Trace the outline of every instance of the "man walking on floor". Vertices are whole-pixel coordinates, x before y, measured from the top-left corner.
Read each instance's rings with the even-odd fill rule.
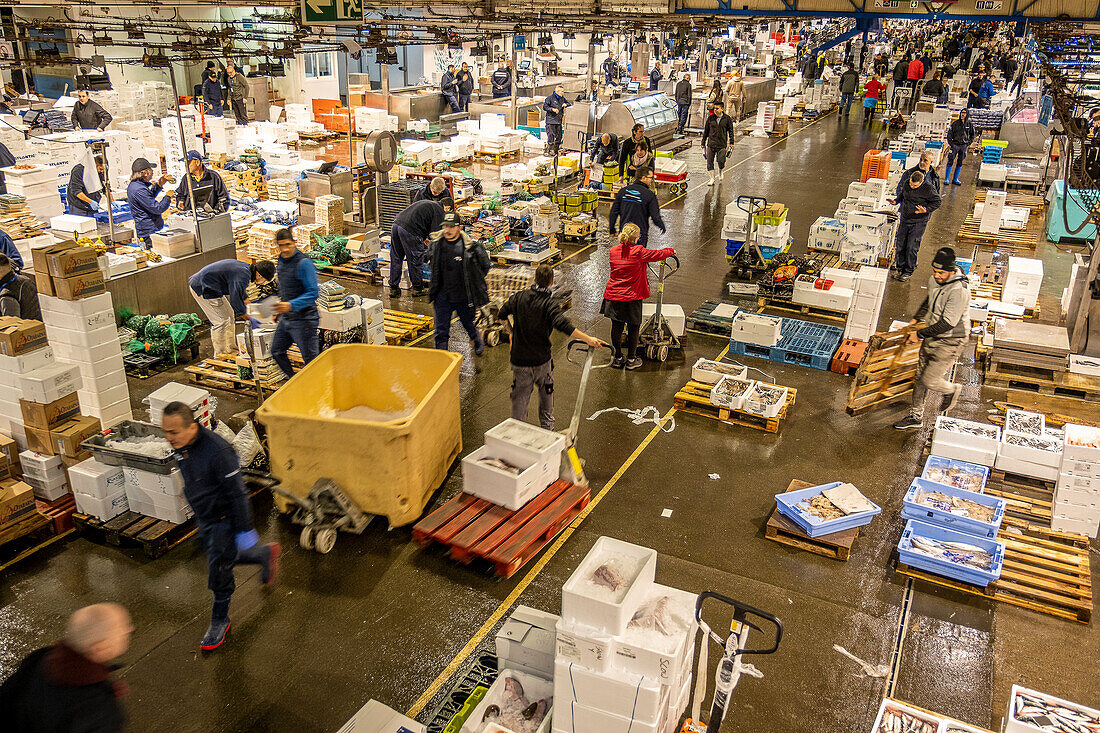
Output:
[[[553,389],[552,332],[556,329],[570,338],[582,340],[592,348],[608,347],[606,343],[575,328],[562,311],[560,302],[552,296],[553,268],[545,263],[538,266],[535,273],[535,283],[532,287],[514,294],[500,309],[498,319],[509,325],[511,336],[510,360],[513,372],[513,382],[511,394],[513,419],[527,421],[531,393],[537,386],[539,402],[539,424],[544,429],[553,430],[555,426]]]
[[[276,234],[276,246],[279,254],[276,268],[278,280],[279,300],[276,304],[277,324],[271,345],[272,358],[288,379],[294,375],[287,351],[292,344],[297,344],[305,364],[309,364],[318,354],[318,334],[319,316],[316,305],[319,289],[317,270],[314,261],[298,250],[290,228],[282,228]]]
[[[945,414],[955,407],[959,393],[959,386],[948,379],[950,372],[967,341],[967,317],[970,299],[967,277],[957,265],[954,250],[948,246],[937,251],[932,264],[932,273],[925,298],[910,322],[911,327],[922,320],[928,324],[910,335],[910,342],[921,341],[910,411],[906,417],[893,426],[899,430],[919,429],[923,425],[924,405],[929,390],[943,394],[938,414]]]
[[[735,130],[733,120],[725,113],[721,101],[713,105],[713,115],[708,116],[703,128],[702,144],[704,149],[709,179],[707,186],[712,186],[717,182],[721,182],[727,157],[732,153],[734,141]]]
[[[448,349],[452,316],[457,314],[473,345],[475,356],[481,356],[485,346],[480,332],[475,324],[476,310],[489,303],[486,276],[492,265],[484,246],[465,233],[462,221],[456,213],[446,213],[442,219],[441,231],[433,234],[430,241],[432,270],[429,291],[429,300],[434,306],[435,347],[443,350]]]
[[[932,181],[920,170],[915,170],[902,178],[895,201],[899,204],[900,220],[896,240],[895,270],[894,278],[904,283],[910,279],[916,267],[919,248],[923,234],[927,226],[931,213],[941,205],[941,196]]]
[[[841,75],[839,81],[841,95],[840,106],[841,112],[845,117],[849,116],[851,107],[859,82],[859,74],[856,72],[852,63],[848,63],[846,70]]]
[[[200,644],[201,651],[212,651],[224,642],[230,627],[229,610],[231,597],[235,589],[234,566],[241,564],[261,565],[261,581],[267,586],[275,579],[281,548],[277,542],[259,546],[259,537],[253,526],[248,494],[245,488],[237,454],[229,442],[197,422],[190,407],[176,400],[164,408],[162,423],[165,436],[172,448],[184,482],[184,495],[193,510],[208,563],[208,585],[214,596],[210,625]]]
[[[682,136],[688,123],[692,98],[692,90],[691,77],[689,73],[685,73],[681,81],[676,84],[674,92],[675,101],[678,109],[678,122],[676,134]]]
[[[613,201],[609,214],[609,234],[613,236],[627,223],[634,223],[639,227],[641,234],[637,244],[643,247],[647,246],[649,225],[651,220],[664,234],[666,226],[661,216],[656,194],[652,190],[654,175],[652,169],[643,168],[638,171],[634,181],[620,190]]]

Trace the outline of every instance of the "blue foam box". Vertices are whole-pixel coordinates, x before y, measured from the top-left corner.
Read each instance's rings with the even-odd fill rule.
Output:
[[[875,509],[830,520],[825,520],[800,510],[797,506],[800,501],[810,498],[826,490],[839,486],[844,482],[833,482],[826,484],[778,494],[775,497],[778,511],[797,525],[807,536],[814,538],[866,525],[872,521],[873,517],[881,513],[881,507],[872,503]]]
[[[897,548],[901,562],[911,567],[981,587],[985,587],[1000,577],[1005,554],[1005,544],[994,540],[982,538],[914,520],[908,520]],[[912,548],[912,539],[914,535],[944,542],[956,542],[972,545],[993,553],[993,560],[989,571],[937,559]]]
[[[903,499],[902,517],[949,528],[979,537],[995,539],[1003,519],[1007,502],[1003,499],[919,478],[914,478]],[[920,491],[935,491],[950,496],[968,500],[992,508],[994,513],[992,522],[987,522],[949,511],[947,507],[922,504],[915,500]]]
[[[949,484],[955,487],[983,493],[988,480],[990,469],[986,466],[934,455],[930,455],[926,462],[920,478],[931,480],[930,473],[937,469],[953,469],[973,476],[975,481],[979,482],[979,486],[976,490],[972,483],[959,479]],[[948,483],[944,481],[937,481],[936,483]]]

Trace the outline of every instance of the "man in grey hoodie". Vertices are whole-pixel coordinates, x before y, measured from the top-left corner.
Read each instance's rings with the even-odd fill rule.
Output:
[[[923,320],[927,325],[911,333],[910,340],[921,342],[910,410],[906,417],[893,426],[899,430],[920,429],[923,424],[924,405],[928,389],[943,394],[938,413],[945,414],[954,407],[958,398],[959,386],[949,380],[949,374],[968,339],[968,325],[967,321],[969,304],[968,278],[957,266],[954,249],[945,246],[937,251],[932,263],[933,273],[929,281],[927,295],[910,322],[912,326]]]

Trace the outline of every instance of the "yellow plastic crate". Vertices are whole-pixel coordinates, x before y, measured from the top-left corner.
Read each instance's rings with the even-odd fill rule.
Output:
[[[462,447],[459,401],[459,354],[440,350],[361,344],[331,346],[300,371],[258,409],[257,417],[267,430],[271,471],[289,493],[304,497],[318,478],[331,478],[363,512],[387,517],[391,526],[407,525],[420,517],[430,496],[443,481]],[[360,406],[395,415],[395,419],[379,421],[341,417],[340,413]],[[292,508],[288,499],[276,496],[275,502],[284,513]]]
[[[787,217],[788,211],[788,207],[781,203],[770,203],[770,205],[753,214],[755,223],[759,226],[769,225],[776,226],[782,224]]]

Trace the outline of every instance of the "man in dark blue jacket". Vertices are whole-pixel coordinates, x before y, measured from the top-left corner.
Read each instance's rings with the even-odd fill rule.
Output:
[[[266,586],[275,579],[281,548],[277,542],[259,546],[259,537],[253,525],[248,495],[245,489],[238,456],[231,445],[219,435],[197,423],[190,406],[178,401],[165,405],[161,425],[173,452],[184,483],[184,495],[194,514],[208,561],[208,585],[214,596],[210,626],[200,643],[200,650],[211,651],[223,643],[230,628],[229,611],[231,597],[235,589],[234,565],[253,564],[262,566],[261,579]]]
[[[637,243],[644,247],[647,243],[650,220],[664,233],[667,227],[662,219],[656,195],[652,190],[654,175],[652,169],[644,168],[637,172],[637,176],[634,181],[620,190],[613,201],[609,214],[609,234],[614,235],[623,224],[635,223],[642,232]]]
[[[511,70],[507,62],[502,61],[498,66],[491,76],[492,93],[493,99],[508,97],[511,95],[512,77]]]
[[[895,269],[894,278],[905,283],[910,279],[915,269],[922,236],[927,226],[931,213],[941,206],[941,197],[938,190],[921,170],[913,170],[903,177],[899,196],[894,200],[899,204],[900,218],[896,241]]]
[[[558,85],[553,94],[545,98],[543,107],[547,134],[547,151],[549,155],[555,155],[560,147],[563,136],[563,120],[565,109],[573,105],[564,97],[564,89],[563,85]]]
[[[464,112],[468,112],[470,99],[475,85],[474,77],[467,63],[463,62],[457,76],[456,80],[458,84],[458,98],[460,111]]]
[[[280,301],[274,306],[278,319],[271,346],[272,358],[288,378],[293,376],[293,370],[286,352],[292,344],[297,344],[305,364],[310,363],[318,354],[318,332],[319,316],[316,305],[319,289],[317,270],[314,261],[298,250],[290,228],[282,228],[276,234],[276,246],[278,250],[277,271]]]
[[[0,253],[8,257],[14,265],[12,269],[16,272],[21,271],[24,265],[23,259],[14,242],[7,233],[0,230]]]
[[[207,200],[210,207],[217,213],[222,213],[228,210],[230,203],[229,193],[220,175],[206,167],[202,161],[202,157],[196,150],[190,150],[186,156],[186,160],[189,173],[191,177],[191,187],[196,190],[200,188],[212,188],[211,193]],[[182,211],[191,211],[190,194],[187,181],[183,181],[177,188],[177,198],[176,207]]]
[[[212,69],[205,72],[204,78],[202,86],[202,96],[207,109],[207,114],[217,117],[223,116],[223,88],[217,77],[216,71]]]
[[[66,190],[66,200],[70,214],[88,217],[93,217],[101,208],[100,203],[103,197],[103,175],[105,171],[104,162],[101,158],[95,157],[95,166],[100,182],[100,187],[98,191],[88,192],[85,182],[85,167],[83,163],[77,163],[72,169],[68,186]]]
[[[156,197],[161,193],[163,184],[167,181],[167,176],[162,175],[156,183],[152,183],[153,165],[144,158],[138,158],[132,165],[132,177],[127,189],[127,198],[133,219],[136,237],[145,244],[147,249],[151,248],[150,235],[165,226],[162,215],[170,206],[174,192],[170,191],[159,202]]]
[[[409,277],[413,296],[423,295],[426,291],[423,282],[423,272],[424,260],[430,235],[439,230],[445,213],[453,209],[453,200],[446,198],[438,202],[430,199],[415,201],[398,214],[391,227],[391,236],[389,270],[390,297],[399,298],[401,294],[400,286],[403,263],[408,263]]]
[[[661,67],[661,62],[657,60],[654,67],[650,72],[649,77],[650,81],[649,88],[652,92],[658,90],[659,84],[663,77]]]
[[[250,283],[261,285],[274,279],[276,267],[271,261],[262,260],[250,265],[237,259],[226,259],[205,266],[189,278],[189,287],[195,299],[210,322],[210,335],[215,355],[236,354],[234,318],[242,318],[246,313],[246,289]]]
[[[455,71],[455,65],[448,65],[446,73],[442,76],[440,84],[441,92],[445,100],[450,107],[451,113],[456,113],[462,110],[458,98],[458,82]]]
[[[605,78],[605,86],[609,86],[613,84],[617,84],[619,79],[618,65],[612,52],[609,52],[607,57],[603,62],[601,67]]]

